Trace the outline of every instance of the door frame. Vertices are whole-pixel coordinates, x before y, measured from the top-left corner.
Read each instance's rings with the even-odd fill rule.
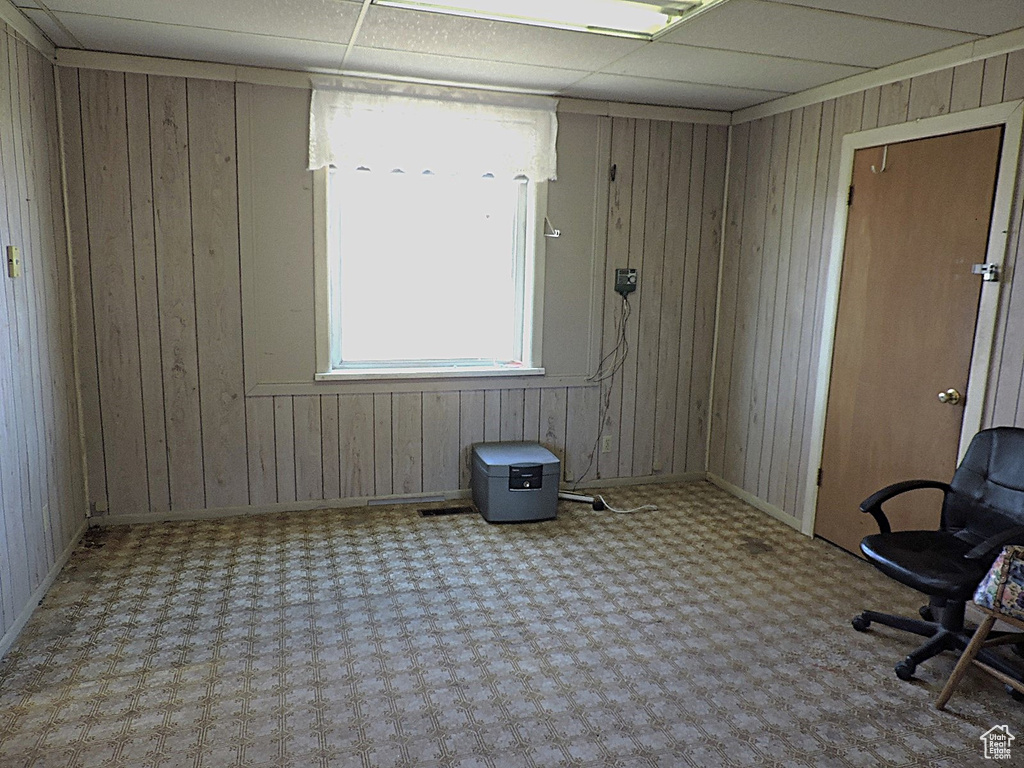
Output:
[[[803,533],[813,537],[818,493],[817,477],[823,454],[825,421],[838,310],[840,282],[846,235],[848,206],[844,204],[852,180],[854,153],[859,149],[1002,125],[1004,130],[985,262],[999,265],[1000,281],[982,283],[958,453],[961,459],[971,438],[981,428],[989,368],[994,340],[1003,275],[1003,268],[1024,124],[1024,100],[1016,100],[991,106],[846,134],[842,140],[839,174],[833,194],[835,209],[831,246],[826,265],[826,281],[815,391],[809,460],[805,475],[805,500],[801,515]]]

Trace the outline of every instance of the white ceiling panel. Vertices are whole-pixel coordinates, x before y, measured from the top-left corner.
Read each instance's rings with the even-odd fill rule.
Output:
[[[773,2],[799,5],[904,22],[985,35],[992,35],[1018,28],[1024,27],[1024,0],[769,0]]]
[[[786,95],[778,92],[726,87],[606,74],[595,74],[564,90],[562,96],[617,101],[729,111],[740,109]]]
[[[358,46],[486,60],[513,62],[570,69],[596,70],[644,46],[642,41],[433,13],[416,12],[372,5],[358,39]]]
[[[655,42],[603,69],[607,73],[662,79],[792,93],[862,72],[863,68],[754,54],[739,53],[667,43]]]
[[[450,57],[402,51],[393,51],[356,46],[346,62],[346,71],[353,74],[374,73],[398,77],[409,77],[513,89],[522,89],[552,93],[556,92],[586,76],[589,72],[568,70],[520,64]]]
[[[215,31],[147,22],[104,19],[93,16],[59,14],[60,18],[88,50],[116,52],[170,58],[298,70],[313,68],[335,69],[340,65],[346,46],[323,42],[277,38],[235,32]]]
[[[135,20],[191,27],[348,44],[361,6],[351,2],[335,0],[305,0],[289,2],[278,0],[175,0],[171,2],[140,2],[136,0],[48,0],[47,5],[63,21],[66,17],[82,15],[110,17],[114,20]]]
[[[758,0],[731,0],[714,13],[704,13],[662,37],[659,41],[867,67],[878,67],[975,39],[974,35],[869,18]]]
[[[54,21],[52,17],[40,9],[24,8],[24,12],[31,20],[56,47],[78,48],[79,43]]]

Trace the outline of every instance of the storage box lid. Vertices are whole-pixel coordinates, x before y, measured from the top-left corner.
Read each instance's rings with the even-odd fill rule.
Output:
[[[481,443],[474,445],[474,459],[479,462],[488,476],[508,476],[510,466],[527,465],[543,465],[543,474],[558,474],[560,463],[558,457],[539,444],[528,442],[498,442],[494,443]]]

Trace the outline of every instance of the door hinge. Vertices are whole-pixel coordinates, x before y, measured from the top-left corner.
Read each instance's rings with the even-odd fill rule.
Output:
[[[981,275],[984,282],[998,282],[1000,277],[999,272],[999,268],[997,264],[989,263],[978,263],[972,265],[972,274]]]
[[[850,185],[848,192],[848,198],[847,203],[848,207],[852,205],[854,194],[854,185]]]
[[[610,181],[613,182],[616,180],[617,170],[617,164],[612,164],[610,171]]]
[[[823,477],[823,469],[819,466],[817,473],[817,477],[816,481],[817,487],[821,488]]]

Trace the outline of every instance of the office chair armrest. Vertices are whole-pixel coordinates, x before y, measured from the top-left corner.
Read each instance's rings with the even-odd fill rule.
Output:
[[[938,481],[918,479],[898,482],[881,489],[870,496],[861,503],[860,510],[864,513],[871,514],[877,523],[881,533],[891,533],[891,527],[882,507],[883,503],[896,496],[912,490],[923,489],[937,489],[947,493],[951,490],[948,483]]]
[[[992,536],[978,544],[964,555],[965,559],[977,560],[996,555],[1005,545],[1013,543],[1024,543],[1024,524],[1006,530]]]

